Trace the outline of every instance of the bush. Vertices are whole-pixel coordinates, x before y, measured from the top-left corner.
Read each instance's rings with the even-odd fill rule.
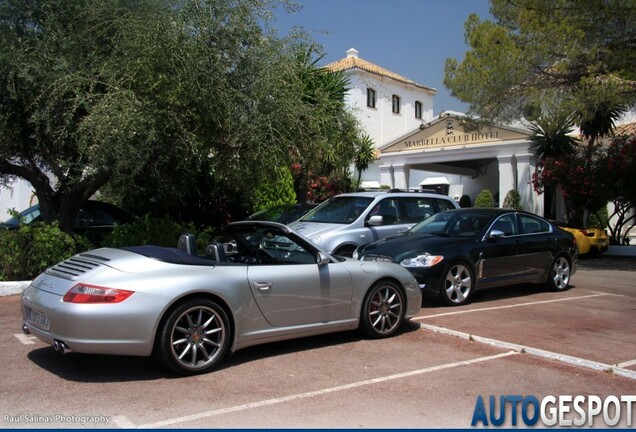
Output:
[[[504,200],[503,204],[503,208],[505,208],[517,210],[522,210],[519,193],[515,190],[510,190],[507,194]]]
[[[17,230],[1,230],[0,235],[0,280],[8,281],[19,280],[28,280],[32,279],[49,267],[74,255],[92,248],[91,243],[83,237],[68,234],[60,230],[57,224],[47,224],[39,222],[34,224],[22,225]]]
[[[289,168],[282,167],[275,170],[273,179],[265,179],[259,183],[254,191],[254,199],[252,212],[263,210],[276,206],[286,204],[293,204],[297,202],[293,176]]]
[[[495,207],[497,206],[495,202],[492,194],[490,190],[484,189],[476,196],[474,207]]]
[[[212,227],[206,227],[198,230],[191,224],[180,224],[171,220],[163,218],[154,218],[146,216],[135,221],[135,222],[128,224],[116,226],[112,233],[107,237],[103,243],[104,247],[123,247],[139,245],[153,245],[167,247],[176,247],[180,236],[186,233],[193,234],[197,240],[197,250],[200,252],[205,251],[208,244],[217,238],[217,230]]]
[[[156,218],[145,216],[132,223],[116,226],[111,234],[104,240],[103,245],[113,247],[123,247],[137,245],[152,245],[168,247],[176,247],[180,235],[186,233],[196,234],[196,230],[192,224],[180,224],[171,220],[163,218]]]
[[[462,208],[468,208],[472,206],[471,200],[469,196],[465,194],[463,195],[462,195],[459,201],[459,206]]]
[[[594,212],[590,212],[587,222],[587,228],[595,228],[606,229],[608,225],[609,217],[607,206],[605,206],[600,209]]]

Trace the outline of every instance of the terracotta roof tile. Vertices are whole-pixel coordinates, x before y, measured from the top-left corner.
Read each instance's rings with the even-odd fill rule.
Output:
[[[396,73],[390,71],[358,57],[350,56],[329,64],[325,68],[332,71],[343,71],[355,69],[359,69],[377,75],[387,77],[400,82],[411,85],[436,93],[436,89],[415,82]]]
[[[616,136],[631,135],[636,135],[636,122],[625,124],[616,127],[614,130],[614,135]]]

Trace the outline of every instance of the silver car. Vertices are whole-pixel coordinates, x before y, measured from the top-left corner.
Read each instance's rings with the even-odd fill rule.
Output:
[[[439,194],[393,190],[382,192],[359,192],[339,195],[329,199],[297,221],[290,223],[290,227],[327,251],[337,255],[351,257],[357,247],[403,232],[428,217],[441,211],[454,209],[459,207],[456,201],[450,197]]]
[[[23,329],[62,352],[147,356],[152,355],[167,366],[182,374],[195,374],[213,370],[227,353],[253,345],[331,332],[359,329],[371,338],[383,338],[395,334],[403,321],[418,313],[421,305],[421,292],[413,276],[401,266],[391,263],[371,263],[331,256],[284,225],[271,222],[239,222],[226,226],[227,243],[214,243],[208,246],[205,257],[194,255],[194,244],[185,237],[179,248],[139,246],[120,249],[102,248],[77,255],[48,269],[34,280],[22,295]]]

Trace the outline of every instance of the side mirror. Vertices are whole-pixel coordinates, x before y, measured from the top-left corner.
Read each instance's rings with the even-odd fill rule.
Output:
[[[375,215],[371,216],[367,223],[368,226],[379,226],[383,225],[384,221],[384,220],[383,216],[379,215]]]
[[[505,236],[504,232],[494,229],[493,230],[492,229],[488,235],[489,240],[490,239],[497,239],[502,238]]]
[[[321,251],[319,251],[317,257],[317,262],[318,266],[323,266],[327,265],[331,261],[328,255],[324,253]]]

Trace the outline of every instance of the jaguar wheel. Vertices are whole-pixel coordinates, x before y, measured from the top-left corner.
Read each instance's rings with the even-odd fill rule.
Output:
[[[401,325],[404,318],[405,310],[405,304],[404,297],[401,290],[395,283],[388,281],[380,281],[371,287],[364,300],[361,318],[361,330],[368,336],[374,338],[383,338],[391,336],[396,332]]]
[[[548,278],[547,283],[548,288],[553,291],[563,291],[568,289],[571,275],[571,264],[568,258],[564,256],[558,256],[552,264]]]
[[[472,294],[474,286],[474,280],[472,271],[468,266],[460,262],[456,262],[448,266],[442,277],[439,295],[441,299],[445,304],[455,306],[465,304]]]
[[[228,349],[230,341],[229,321],[223,309],[216,303],[207,299],[192,299],[181,304],[171,311],[160,329],[158,349],[157,353],[163,363],[177,372],[183,374],[196,374],[210,371],[222,360]]]

